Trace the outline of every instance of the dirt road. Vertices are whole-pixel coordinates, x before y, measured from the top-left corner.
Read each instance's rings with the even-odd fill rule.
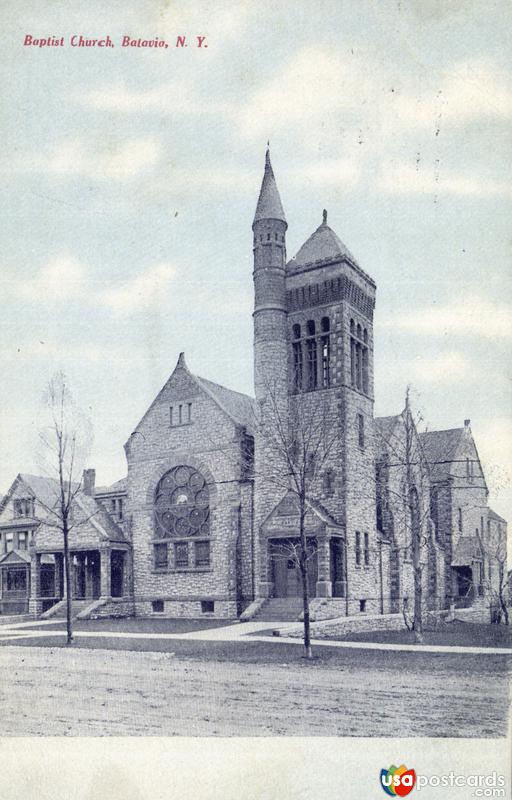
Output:
[[[353,657],[335,664],[260,664],[195,660],[178,654],[77,649],[73,650],[13,646],[0,648],[0,735],[225,735],[451,736],[478,737],[501,736],[506,734],[508,676],[501,667],[493,674],[480,668],[473,673],[443,667],[442,658],[436,661],[436,670],[417,669],[413,661],[405,670],[403,658],[394,666],[392,662],[383,667],[355,663]]]

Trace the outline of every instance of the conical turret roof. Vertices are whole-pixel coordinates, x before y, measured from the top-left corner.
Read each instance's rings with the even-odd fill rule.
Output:
[[[327,212],[324,211],[322,223],[307,240],[301,247],[295,257],[291,259],[288,265],[292,268],[304,266],[322,260],[337,260],[347,257],[354,263],[357,264],[354,257],[332,229],[327,224]]]
[[[267,149],[265,160],[265,169],[255,214],[254,221],[255,222],[265,219],[277,219],[286,222],[285,216],[277,186],[270,159],[269,149]]]

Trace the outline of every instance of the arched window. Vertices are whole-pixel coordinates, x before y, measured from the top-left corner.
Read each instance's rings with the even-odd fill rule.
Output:
[[[353,336],[355,332],[355,324],[353,319],[351,319],[350,322],[350,331]]]
[[[368,333],[366,327],[363,332],[363,340],[365,344],[368,343]]]
[[[334,470],[329,469],[324,473],[323,480],[323,492],[326,497],[331,497],[334,493]]]
[[[314,338],[316,329],[314,320],[309,320],[306,325],[307,335],[309,337],[306,341],[307,351],[307,390],[313,390],[317,388],[317,350],[316,339]]]
[[[328,388],[330,385],[330,321],[328,317],[323,317],[321,320],[321,329],[322,333],[321,340],[321,368],[322,388]]]
[[[293,352],[293,392],[299,392],[302,390],[303,378],[303,361],[302,344],[300,340],[301,334],[301,327],[298,323],[293,325],[292,333],[293,337],[296,341],[294,341],[292,346]]]
[[[163,476],[156,488],[154,504],[155,530],[155,538],[184,538],[194,536],[202,537],[209,536],[209,490],[204,478],[197,470],[189,466],[181,465],[174,468]]]
[[[361,331],[361,325],[359,324],[357,324],[356,333],[358,339],[360,339],[362,338]]]

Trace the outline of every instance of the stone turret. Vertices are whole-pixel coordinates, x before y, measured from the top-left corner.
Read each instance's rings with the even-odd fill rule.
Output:
[[[253,223],[254,283],[255,297],[254,320],[255,392],[258,400],[263,399],[269,388],[276,391],[286,390],[286,363],[287,359],[285,279],[286,249],[285,239],[287,224],[270,160],[268,148],[265,159],[265,169]]]

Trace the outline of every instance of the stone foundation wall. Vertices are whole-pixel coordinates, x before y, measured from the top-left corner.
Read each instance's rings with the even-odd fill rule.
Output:
[[[135,616],[147,618],[202,618],[207,619],[211,618],[232,619],[237,619],[237,606],[236,601],[221,599],[214,599],[214,611],[202,611],[201,600],[195,600],[188,599],[178,600],[155,598],[155,600],[163,602],[163,611],[153,611],[153,601],[148,599],[135,601]]]
[[[329,620],[311,623],[311,638],[316,639],[331,639],[348,633],[363,632],[370,632],[378,630],[400,630],[404,628],[404,622],[401,614],[390,614],[392,615],[367,616],[339,618],[335,620]],[[303,634],[301,625],[281,631],[281,635],[290,638],[301,638]]]

